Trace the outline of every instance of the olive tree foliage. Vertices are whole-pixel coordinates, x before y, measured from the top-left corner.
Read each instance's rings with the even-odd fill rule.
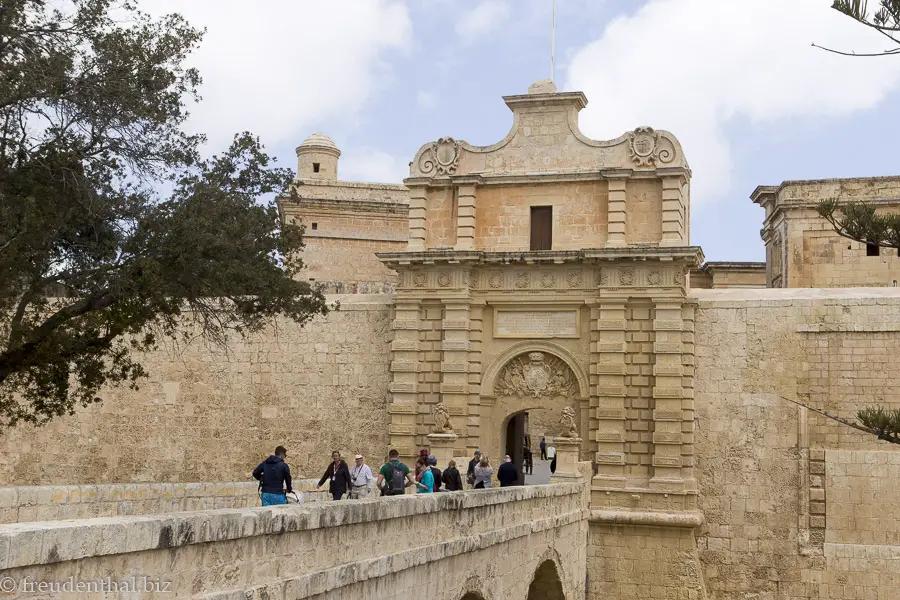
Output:
[[[183,132],[187,103],[198,100],[199,73],[183,65],[187,56],[201,41],[202,33],[176,14],[155,20],[141,13],[132,0],[4,0],[0,6],[0,429],[22,421],[40,424],[95,401],[104,385],[135,385],[147,374],[141,363],[142,353],[167,340],[190,340],[199,337],[221,346],[231,335],[259,332],[283,316],[301,324],[329,310],[321,291],[298,279],[302,230],[281,221],[273,197],[290,193],[291,170],[275,168],[259,141],[248,133],[236,135],[231,146],[212,158],[200,158],[199,146],[205,138]]]
[[[835,49],[820,46],[814,43],[813,46],[834,53],[847,56],[865,57],[888,56],[900,54],[900,0],[880,0],[877,9],[870,13],[867,0],[833,0],[832,9],[836,10],[884,37],[888,42],[889,47],[882,51],[857,53],[853,51]]]

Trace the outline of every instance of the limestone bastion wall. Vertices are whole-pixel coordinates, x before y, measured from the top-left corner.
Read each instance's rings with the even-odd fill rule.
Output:
[[[0,485],[49,485],[146,482],[218,482],[247,481],[253,468],[280,444],[286,445],[294,478],[320,478],[335,448],[348,456],[361,451],[373,465],[380,464],[388,450],[389,297],[376,295],[337,296],[342,308],[301,328],[292,322],[280,321],[277,328],[243,341],[237,338],[226,352],[196,342],[179,352],[165,347],[141,358],[150,375],[135,392],[124,388],[102,392],[103,401],[39,428],[24,426],[0,433]]]
[[[789,290],[693,290],[692,295],[697,299],[695,377],[697,479],[705,522],[697,535],[708,598],[718,600],[826,598],[848,600],[895,597],[900,586],[900,514],[895,510],[900,462],[900,448],[833,422],[781,398],[794,398],[852,421],[859,407],[876,404],[900,409],[900,366],[895,357],[900,326],[900,289],[795,289]]]

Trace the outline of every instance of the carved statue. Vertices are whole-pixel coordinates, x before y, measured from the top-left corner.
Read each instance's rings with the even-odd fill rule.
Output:
[[[432,412],[434,423],[433,433],[452,433],[453,429],[449,413],[444,403],[438,403],[434,408]]]
[[[575,420],[576,413],[572,407],[566,406],[563,410],[559,423],[562,427],[562,437],[574,438],[578,437],[577,428]]]
[[[494,386],[495,396],[522,396],[529,395],[536,398],[542,396],[546,397],[569,396],[574,395],[577,384],[574,375],[568,365],[557,357],[541,352],[531,352],[519,356],[510,361],[503,369],[497,378]]]

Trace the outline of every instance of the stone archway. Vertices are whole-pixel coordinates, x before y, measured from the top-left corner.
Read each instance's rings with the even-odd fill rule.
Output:
[[[535,572],[529,587],[526,600],[565,600],[565,594],[563,588],[561,579],[556,565],[553,560],[548,559],[542,562]]]
[[[514,346],[502,355],[488,373],[489,395],[492,399],[492,412],[491,451],[496,453],[499,462],[504,454],[511,455],[519,472],[524,474],[523,440],[527,435],[534,459],[539,458],[538,444],[542,436],[550,438],[561,433],[559,421],[564,409],[568,407],[575,410],[577,422],[581,420],[581,408],[585,406],[584,397],[586,382],[581,376],[577,363],[553,345],[533,342]]]
[[[468,592],[459,600],[484,600],[483,596],[474,592]]]

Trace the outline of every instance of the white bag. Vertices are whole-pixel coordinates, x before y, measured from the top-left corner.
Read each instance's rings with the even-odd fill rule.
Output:
[[[301,493],[294,491],[293,492],[286,494],[287,504],[298,504],[303,503],[303,497]]]

